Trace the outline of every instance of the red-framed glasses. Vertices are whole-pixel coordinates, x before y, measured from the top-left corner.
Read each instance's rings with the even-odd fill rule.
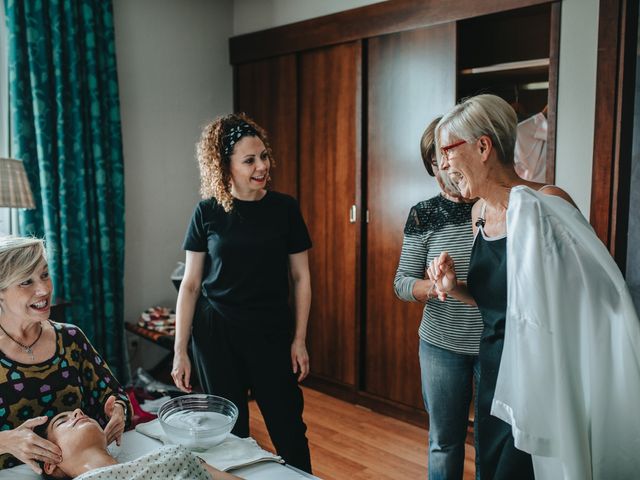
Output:
[[[443,147],[442,146],[440,150],[442,157],[448,160],[448,157],[449,151],[463,144],[467,143],[466,140],[461,140],[459,141],[454,143]]]

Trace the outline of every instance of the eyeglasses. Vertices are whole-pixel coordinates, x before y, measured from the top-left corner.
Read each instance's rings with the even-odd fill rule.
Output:
[[[440,150],[442,157],[449,161],[448,157],[449,151],[457,147],[466,143],[467,143],[466,140],[461,140],[459,141],[454,143],[443,147],[442,146]]]

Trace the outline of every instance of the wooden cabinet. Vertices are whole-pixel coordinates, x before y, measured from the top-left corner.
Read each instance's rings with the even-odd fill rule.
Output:
[[[421,391],[418,355],[418,329],[423,305],[401,302],[393,294],[393,280],[401,249],[404,224],[411,206],[438,193],[436,182],[426,174],[420,156],[419,143],[423,130],[433,118],[446,112],[459,97],[489,90],[508,98],[514,85],[548,82],[546,89],[517,95],[534,110],[548,102],[550,138],[554,136],[558,53],[559,3],[541,0],[500,0],[493,2],[453,0],[389,1],[346,12],[231,39],[231,59],[235,66],[235,107],[251,115],[270,132],[278,166],[274,174],[274,189],[297,195],[314,243],[310,255],[313,295],[308,337],[312,385],[339,396],[419,423],[425,420]],[[476,68],[542,59],[539,66],[520,64],[518,68],[477,74]],[[548,166],[553,173],[553,149],[551,144]]]
[[[421,161],[419,143],[425,127],[455,103],[455,81],[456,73],[455,50],[456,31],[454,23],[377,37],[368,42],[367,101],[367,204],[369,219],[366,230],[366,322],[364,363],[364,390],[368,393],[420,409],[422,402],[418,355],[418,331],[423,305],[398,301],[393,292],[393,282],[403,238],[403,228],[410,208],[418,202],[436,195],[439,191],[435,181],[427,173]]]
[[[234,69],[234,83],[235,111],[244,112],[267,130],[271,147],[275,154],[276,167],[271,172],[271,189],[298,197],[298,161],[297,144],[298,134],[297,111],[297,56],[292,54],[260,61],[239,65]]]
[[[300,205],[313,241],[313,248],[309,255],[313,294],[308,335],[311,371],[317,376],[331,380],[352,389],[356,387],[357,324],[358,286],[358,251],[359,225],[356,220],[359,201],[360,143],[360,77],[361,49],[359,41],[306,52],[300,56],[299,168],[300,174]]]

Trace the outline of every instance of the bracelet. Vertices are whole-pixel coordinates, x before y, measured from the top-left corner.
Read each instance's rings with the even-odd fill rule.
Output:
[[[123,412],[126,419],[128,412],[128,408],[127,404],[123,400],[119,399],[114,402],[117,405],[121,405],[123,409]]]

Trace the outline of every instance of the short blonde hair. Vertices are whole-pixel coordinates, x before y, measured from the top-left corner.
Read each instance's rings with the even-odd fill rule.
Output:
[[[32,237],[2,236],[0,239],[0,291],[23,281],[31,275],[42,261],[46,259],[46,253],[43,239]]]
[[[514,160],[514,154],[517,131],[517,115],[511,106],[504,100],[496,95],[484,94],[464,99],[445,115],[440,121],[436,129],[436,142],[438,150],[441,148],[440,139],[443,130],[467,142],[473,142],[485,134],[490,138],[497,153],[499,161],[506,164],[512,164]]]

